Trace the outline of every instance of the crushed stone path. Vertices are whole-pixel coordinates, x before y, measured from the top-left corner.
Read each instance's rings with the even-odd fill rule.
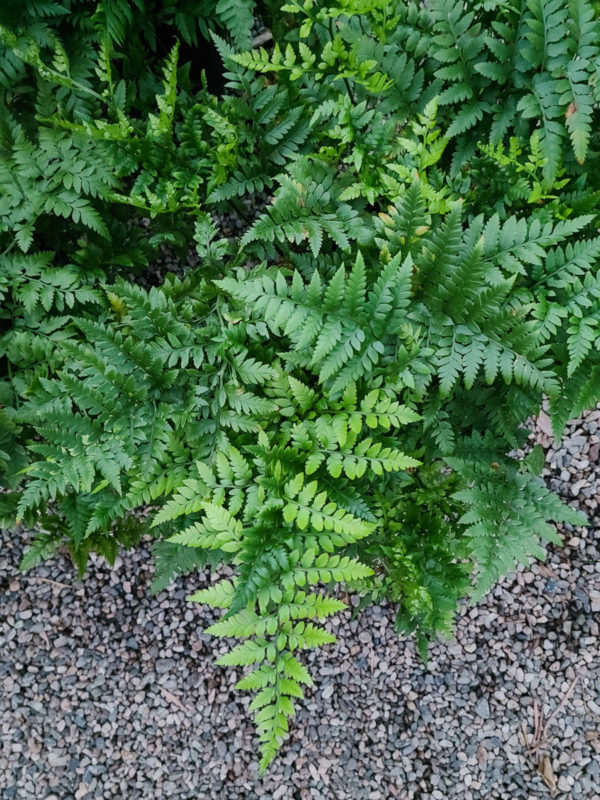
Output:
[[[258,778],[253,730],[244,694],[232,689],[240,673],[215,666],[216,656],[227,646],[201,632],[215,618],[212,611],[188,603],[185,598],[207,579],[190,575],[156,597],[150,596],[151,562],[147,548],[123,555],[113,569],[94,563],[83,583],[77,580],[68,561],[61,556],[23,575],[17,573],[24,537],[4,531],[0,539],[0,797],[4,800],[218,800],[449,800],[534,800],[553,796],[562,800],[600,800],[600,574],[599,477],[600,409],[571,424],[563,444],[554,446],[542,416],[535,436],[547,452],[546,481],[591,516],[590,528],[564,531],[564,547],[553,548],[547,564],[536,564],[505,580],[477,606],[462,608],[454,640],[433,645],[427,667],[420,661],[413,643],[394,634],[392,608],[376,605],[353,619],[349,611],[331,623],[339,642],[305,658],[316,682],[299,710],[288,741],[264,780]]]

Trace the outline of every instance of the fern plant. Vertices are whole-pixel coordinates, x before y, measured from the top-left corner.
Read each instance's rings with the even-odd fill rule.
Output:
[[[529,4],[443,0],[427,4],[366,0],[270,2],[65,2],[28,2],[18,20],[5,8],[0,17],[0,181],[4,192],[0,207],[0,421],[1,519],[34,531],[22,566],[29,567],[66,546],[82,574],[92,550],[113,561],[120,546],[133,547],[143,533],[154,536],[157,591],[181,573],[228,564],[228,572],[191,597],[224,612],[209,632],[234,640],[220,664],[250,668],[237,686],[251,693],[264,771],[281,745],[296,707],[311,682],[300,651],[333,641],[324,620],[343,609],[342,590],[359,593],[361,604],[387,597],[395,604],[397,630],[414,634],[424,657],[430,637],[451,631],[457,604],[467,595],[478,599],[503,574],[558,540],[555,523],[582,524],[582,517],[542,485],[539,460],[512,457],[527,439],[522,423],[547,399],[557,437],[568,419],[600,401],[600,239],[597,232],[598,19],[588,0],[531,0]],[[194,69],[193,54],[209,45],[223,62],[220,91]],[[167,254],[179,274],[147,274]],[[255,33],[266,20],[273,29],[252,46]]]

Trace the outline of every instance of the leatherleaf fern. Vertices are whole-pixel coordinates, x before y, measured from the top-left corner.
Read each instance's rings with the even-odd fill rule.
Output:
[[[184,572],[216,571],[190,598],[223,611],[208,632],[233,641],[220,665],[246,669],[237,686],[251,693],[264,771],[284,739],[296,706],[312,684],[301,651],[333,642],[327,619],[343,610],[347,593],[359,594],[359,606],[386,598],[394,606],[397,631],[414,634],[424,658],[432,636],[450,633],[459,602],[480,597],[503,575],[559,541],[556,524],[583,525],[583,517],[543,486],[539,452],[518,459],[528,437],[523,423],[545,404],[558,438],[567,420],[600,402],[600,238],[598,234],[598,104],[600,96],[597,4],[583,0],[389,2],[362,0],[235,3],[216,0],[28,3],[21,15],[0,11],[0,341],[0,519],[33,531],[24,569],[65,547],[82,575],[93,551],[113,562],[119,549],[152,536],[158,591]]]

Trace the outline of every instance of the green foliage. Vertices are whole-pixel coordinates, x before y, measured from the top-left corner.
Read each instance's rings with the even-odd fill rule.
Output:
[[[539,450],[520,461],[510,455],[525,443],[523,424],[547,399],[556,436],[569,418],[600,402],[600,238],[597,234],[598,178],[599,31],[596,5],[585,0],[387,2],[372,0],[265,2],[214,0],[27,1],[17,13],[7,3],[0,11],[0,519],[35,531],[22,568],[32,567],[64,545],[83,574],[91,551],[113,561],[119,549],[152,535],[158,592],[181,574],[226,566],[226,573],[190,598],[224,611],[208,632],[236,641],[218,663],[250,668],[237,686],[251,693],[264,770],[272,759],[311,680],[300,651],[334,641],[325,620],[344,609],[339,590],[359,593],[362,604],[387,597],[395,604],[397,630],[414,634],[424,656],[431,636],[450,633],[459,600],[483,595],[503,573],[542,554],[545,543],[558,541],[554,523],[581,524],[581,516],[542,486]]]

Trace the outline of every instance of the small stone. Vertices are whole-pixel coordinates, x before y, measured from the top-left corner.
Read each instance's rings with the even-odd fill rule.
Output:
[[[553,434],[551,421],[549,416],[545,411],[541,410],[537,417],[537,425],[540,430],[548,436],[552,436]]]
[[[474,709],[477,715],[486,720],[490,718],[490,712],[489,703],[486,697],[482,697],[476,704]]]
[[[69,762],[69,757],[60,755],[54,752],[50,752],[47,756],[47,760],[49,765],[57,768],[66,766]]]
[[[586,479],[582,479],[570,485],[570,492],[573,497],[577,497],[581,491],[588,483]]]
[[[569,792],[571,788],[571,784],[569,780],[565,776],[561,775],[558,779],[557,784],[559,791],[564,792]]]

